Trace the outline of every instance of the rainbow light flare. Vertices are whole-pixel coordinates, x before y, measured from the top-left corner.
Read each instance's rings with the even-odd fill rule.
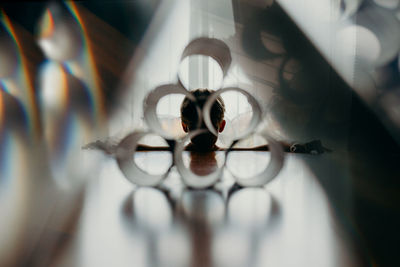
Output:
[[[10,91],[8,86],[14,87],[14,84],[7,84],[4,80],[0,79],[0,131],[7,130],[2,128],[7,126],[6,125],[5,123],[6,119],[6,99],[4,99],[5,94],[14,99],[18,103],[18,107],[21,108],[22,114],[23,112],[24,121],[27,123],[29,119],[25,106],[21,101],[21,100],[9,92]],[[11,119],[15,119],[13,118],[8,118]]]
[[[84,62],[86,66],[83,68],[89,71],[87,78],[88,83],[87,85],[91,98],[92,105],[94,113],[94,117],[97,125],[101,126],[104,121],[106,112],[105,109],[103,92],[101,91],[100,86],[99,75],[96,69],[94,58],[94,55],[92,54],[89,39],[86,28],[81,15],[76,4],[72,1],[64,3],[78,23],[84,38],[83,39],[83,43],[84,51],[88,52],[82,54],[85,58]],[[72,67],[69,71],[73,71]]]
[[[66,77],[68,73],[69,74],[75,77],[79,78],[79,80],[83,80],[83,78],[81,77],[83,70],[76,68],[80,66],[78,66],[74,64],[68,62],[68,63],[61,64]],[[99,116],[96,116],[97,113],[95,111],[96,107],[95,103],[96,103],[94,95],[92,91],[88,85],[84,84],[83,88],[85,92],[89,98],[89,103],[91,113],[92,111],[92,116],[95,120],[97,122],[101,122],[95,118],[99,118]],[[100,119],[104,117],[102,117],[100,115]],[[103,109],[103,114],[105,113]]]
[[[7,31],[15,44],[18,50],[17,56],[19,63],[20,68],[18,68],[16,80],[19,82],[20,88],[22,92],[20,101],[23,103],[23,107],[27,116],[27,120],[28,130],[29,136],[38,137],[40,128],[39,125],[38,112],[35,100],[34,86],[28,76],[29,71],[28,71],[26,62],[27,60],[22,52],[23,52],[22,46],[18,38],[15,30],[10,19],[6,14],[2,8],[0,11],[0,21],[4,26]]]
[[[54,19],[52,14],[50,10],[47,8],[46,12],[40,26],[40,34],[41,38],[47,38],[51,36],[54,31],[55,26],[54,23]]]
[[[94,75],[89,73],[91,69],[88,65],[87,60],[87,56],[82,51],[88,51],[87,47],[82,36],[82,27],[79,26],[79,34],[82,38],[82,47],[79,56],[69,59],[63,59],[61,62],[60,59],[54,59],[50,56],[49,60],[45,61],[41,68],[42,80],[46,80],[46,84],[42,90],[45,90],[45,101],[41,103],[43,108],[47,104],[51,103],[53,106],[55,103],[59,104],[58,109],[64,112],[70,112],[66,109],[70,101],[68,91],[68,76],[69,74],[84,82]],[[48,7],[41,20],[40,25],[39,43],[48,39],[52,42],[51,39],[59,37],[58,26],[62,28],[69,25],[61,24],[67,21],[60,21],[56,26],[55,23],[54,16]],[[92,115],[96,119],[96,113],[94,109],[95,105],[95,94],[85,86],[84,89],[89,98]],[[62,45],[62,47],[53,47],[60,50],[59,52],[63,53],[62,49],[69,48]],[[53,46],[57,46],[60,40],[54,40]],[[94,84],[90,80],[84,83]],[[42,49],[47,50],[43,46]]]

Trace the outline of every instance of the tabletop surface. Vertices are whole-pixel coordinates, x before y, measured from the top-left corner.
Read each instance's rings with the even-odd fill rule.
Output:
[[[360,259],[355,246],[344,229],[314,173],[304,164],[304,159],[316,162],[322,161],[331,155],[304,155],[286,154],[284,167],[277,177],[266,186],[249,188],[242,188],[235,186],[231,173],[225,168],[221,181],[212,188],[199,190],[189,189],[183,185],[179,175],[174,168],[159,188],[135,186],[124,177],[113,158],[104,157],[102,163],[99,177],[91,181],[84,199],[82,213],[76,226],[70,234],[70,239],[54,260],[55,266],[259,266],[359,266]],[[255,157],[268,159],[269,152],[246,152],[246,156],[241,158],[241,164],[250,166]],[[140,152],[142,158],[151,159],[151,166],[162,165],[165,158],[154,155],[169,152]],[[210,158],[202,158],[203,171],[210,165]]]

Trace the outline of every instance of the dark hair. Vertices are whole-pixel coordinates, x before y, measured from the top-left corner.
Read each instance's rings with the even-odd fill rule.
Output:
[[[207,89],[197,89],[192,92],[196,99],[196,103],[189,99],[186,96],[181,105],[181,119],[183,123],[187,126],[189,131],[195,130],[198,123],[198,116],[196,106],[196,104],[202,109],[207,99],[214,91]],[[195,137],[191,141],[193,146],[195,146],[196,150],[210,150],[214,147],[214,145],[218,137],[210,132],[207,133],[201,134]],[[219,124],[223,121],[224,117],[225,107],[224,103],[220,95],[213,104],[211,108],[210,114],[211,120],[215,128],[218,129]],[[204,122],[202,122],[200,127],[205,128]]]
[[[194,129],[198,122],[198,116],[196,108],[196,103],[185,97],[181,105],[180,112],[181,110],[181,118],[182,122],[186,124],[189,130],[194,130]],[[220,95],[213,104],[211,110],[210,116],[213,124],[216,129],[218,125],[224,118],[225,106],[223,101]],[[207,99],[214,91],[209,89],[196,89],[191,92],[195,97],[198,105],[200,109],[202,109]]]

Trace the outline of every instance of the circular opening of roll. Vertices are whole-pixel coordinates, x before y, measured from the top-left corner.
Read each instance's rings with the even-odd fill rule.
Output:
[[[249,103],[245,95],[235,91],[230,91],[225,93],[221,94],[221,98],[222,98],[225,104],[225,118],[227,122],[224,130],[220,134],[220,141],[224,146],[229,145],[231,140],[235,140],[245,132],[250,126],[251,121],[253,116],[253,112],[252,107]]]
[[[181,117],[180,110],[184,99],[187,99],[196,103],[196,98],[188,91],[183,88],[182,86],[174,84],[166,84],[168,85],[163,85],[156,88],[149,93],[145,99],[143,106],[144,120],[145,118],[146,123],[152,131],[167,139],[179,139],[183,137],[185,133],[181,124]],[[195,128],[199,128],[202,120],[202,114],[200,109],[196,104],[193,108],[193,116],[199,118],[195,124]]]
[[[225,146],[231,144],[233,140],[237,140],[248,135],[255,130],[259,123],[261,118],[261,108],[257,100],[248,92],[239,88],[224,88],[213,93],[206,102],[203,108],[203,116],[206,127],[215,135],[220,135],[220,144]],[[225,108],[224,117],[225,121],[225,125],[221,131],[220,125],[215,120],[215,115],[213,109],[214,104],[218,99],[222,100]]]
[[[203,55],[191,55],[184,58],[180,64],[178,72],[178,76],[181,83],[186,89],[191,90],[201,88],[213,89],[214,90],[221,88],[223,81],[224,75],[220,65],[212,57]]]
[[[222,174],[225,161],[225,155],[220,151],[211,151],[213,150],[206,151],[190,150],[190,144],[194,138],[202,137],[210,133],[205,129],[201,129],[189,132],[187,136],[181,141],[176,144],[174,154],[175,164],[179,173],[180,173],[182,179],[187,186],[195,188],[206,188],[213,185],[218,181]]]
[[[172,155],[171,150],[164,140],[159,136],[154,135],[149,132],[134,132],[123,139],[118,145],[116,152],[116,157],[118,165],[125,177],[134,184],[145,186],[154,186],[158,184],[167,176],[173,161],[172,160]]]
[[[276,177],[282,168],[284,159],[283,151],[281,145],[275,140],[265,131],[255,134],[254,134],[245,139],[233,143],[227,152],[226,164],[228,169],[238,184],[244,186],[262,186],[266,184]]]
[[[163,131],[169,135],[178,138],[184,137],[185,133],[181,124],[181,117],[180,108],[185,96],[181,94],[170,94],[162,97],[159,101],[156,108],[156,112]]]
[[[144,136],[138,140],[138,145],[136,151],[133,155],[135,164],[142,170],[147,173],[153,175],[160,175],[165,174],[173,163],[173,157],[171,151],[168,151],[169,147],[165,139],[157,135],[153,134],[149,134]]]
[[[241,179],[248,179],[261,174],[267,167],[271,159],[271,153],[267,149],[268,142],[262,137],[258,135],[252,135],[247,138],[241,140],[235,144],[232,148],[227,159],[226,165],[229,171],[237,177]]]

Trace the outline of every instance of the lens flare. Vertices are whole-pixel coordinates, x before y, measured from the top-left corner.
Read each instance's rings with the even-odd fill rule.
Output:
[[[28,115],[26,110],[21,100],[10,94],[5,86],[4,82],[0,80],[0,129],[5,130],[9,128],[16,130],[16,129],[26,131],[28,128]]]
[[[76,3],[70,1],[65,3],[72,15],[78,23],[82,33],[83,37],[83,44],[85,53],[83,53],[84,60],[82,60],[83,66],[84,71],[85,69],[85,81],[88,88],[90,88],[90,94],[93,100],[92,101],[94,109],[94,113],[96,117],[96,123],[100,126],[104,122],[106,114],[105,108],[104,97],[102,90],[101,91],[99,76],[94,59],[94,56],[92,52],[93,48],[88,35],[88,32],[85,26],[83,16],[82,16],[79,8]],[[71,71],[75,69],[71,67]]]
[[[47,38],[51,36],[54,31],[55,26],[54,25],[54,19],[52,14],[49,9],[47,9],[44,16],[41,24],[40,27],[41,30],[40,33],[41,38]]]
[[[20,41],[16,30],[11,21],[4,11],[5,10],[0,10],[0,21],[6,30],[13,41],[17,49],[17,71],[12,80],[19,86],[17,86],[20,91],[19,99],[23,105],[25,110],[28,117],[28,130],[29,136],[35,137],[39,136],[40,127],[39,126],[38,111],[35,99],[35,95],[34,91],[33,80],[29,75],[29,71],[27,67],[27,60],[22,52],[23,51],[23,47]]]
[[[62,62],[79,58],[83,52],[82,37],[79,27],[73,18],[59,17],[55,22],[49,8],[47,10],[42,19],[40,25],[40,32],[38,42],[38,44],[48,58],[55,61]]]
[[[103,93],[101,89],[98,71],[97,71],[93,53],[93,46],[84,23],[86,18],[81,14],[81,8],[76,4],[72,2],[63,3],[67,10],[67,14],[59,14],[59,10],[60,6],[50,6],[45,12],[42,17],[40,25],[40,32],[38,38],[38,43],[46,55],[49,60],[57,62],[63,66],[67,73],[73,76],[84,84],[90,98],[90,105],[93,109],[96,129],[100,129],[104,124],[106,114]]]

